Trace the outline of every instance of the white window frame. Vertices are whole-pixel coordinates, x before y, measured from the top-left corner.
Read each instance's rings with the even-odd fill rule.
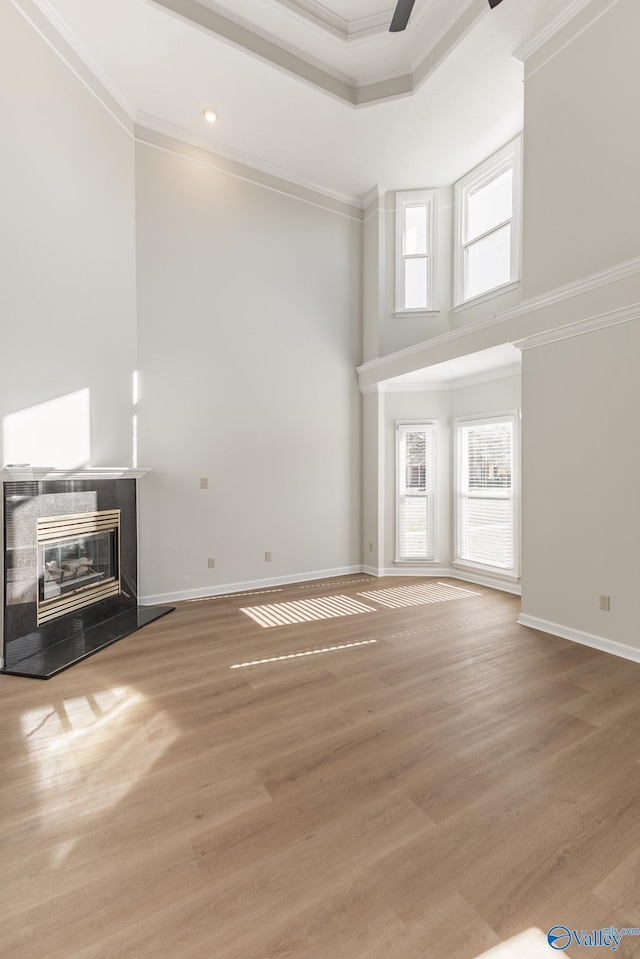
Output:
[[[395,317],[438,315],[438,302],[437,233],[438,190],[434,189],[396,192],[396,204],[395,221],[396,225],[395,290]],[[427,257],[427,302],[425,308],[405,308],[405,265],[408,259]],[[405,212],[410,206],[426,206],[427,226],[427,249],[425,254],[406,255],[404,251],[405,239]]]
[[[439,547],[438,526],[439,522],[438,507],[438,461],[439,429],[437,420],[400,420],[395,423],[396,442],[395,447],[395,555],[395,563],[414,565],[438,563]],[[403,556],[400,552],[400,546],[401,498],[404,485],[401,481],[401,438],[403,432],[414,432],[423,430],[431,434],[431,451],[433,459],[433,466],[430,473],[433,487],[430,493],[431,501],[429,505],[432,515],[433,540],[431,544],[426,544],[432,546],[428,556]]]
[[[453,451],[454,455],[453,474],[454,518],[453,541],[453,567],[465,570],[473,570],[486,573],[495,577],[515,582],[519,581],[520,550],[520,409],[515,409],[478,416],[467,416],[453,419]],[[512,505],[513,527],[513,567],[507,568],[474,562],[459,556],[459,547],[460,500],[464,492],[461,488],[461,473],[459,431],[462,427],[487,425],[511,421],[513,425],[511,488],[510,498]],[[500,498],[498,493],[495,498]]]
[[[454,284],[453,294],[454,310],[478,303],[518,287],[521,277],[522,193],[522,136],[520,135],[458,181],[455,185]],[[465,252],[468,247],[511,223],[511,268],[509,281],[473,297],[465,297]],[[511,217],[469,241],[466,234],[469,196],[509,169],[513,169],[513,200]]]

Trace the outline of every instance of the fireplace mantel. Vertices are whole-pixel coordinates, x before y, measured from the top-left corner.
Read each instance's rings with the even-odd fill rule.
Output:
[[[33,466],[26,464],[6,464],[0,472],[0,478],[15,482],[67,480],[88,480],[139,479],[145,476],[151,470],[143,468],[113,467],[87,467],[67,470],[58,468]]]

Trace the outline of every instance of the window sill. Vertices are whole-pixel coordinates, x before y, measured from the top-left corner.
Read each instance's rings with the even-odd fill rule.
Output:
[[[395,311],[393,315],[397,318],[415,317],[420,318],[430,318],[439,316],[441,310],[402,310],[400,311]]]
[[[455,314],[464,310],[488,301],[500,295],[510,292],[519,288],[520,284],[520,279],[502,285],[465,301],[453,307],[451,312]]]
[[[408,559],[399,560],[395,559],[393,565],[397,567],[423,567],[427,568],[432,567],[439,567],[440,565],[439,560],[426,560],[418,559],[414,560]]]

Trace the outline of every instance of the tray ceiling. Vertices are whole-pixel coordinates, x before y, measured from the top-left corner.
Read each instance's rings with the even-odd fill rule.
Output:
[[[382,0],[208,0],[12,0],[29,19],[35,3],[138,124],[332,195],[357,202],[377,185],[390,190],[449,185],[523,128],[523,66],[512,54],[559,15],[582,4],[587,0],[506,0],[491,11],[486,0],[417,0],[408,30],[391,36],[386,26],[373,28],[372,20],[390,20],[394,3]],[[214,107],[220,117],[212,127],[202,117],[204,107]]]

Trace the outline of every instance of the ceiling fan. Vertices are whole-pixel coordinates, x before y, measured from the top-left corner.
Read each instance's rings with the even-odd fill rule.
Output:
[[[405,30],[407,26],[415,1],[416,0],[398,0],[396,8],[389,28],[390,32],[400,32]],[[500,0],[488,0],[490,7],[494,8],[502,1]]]

